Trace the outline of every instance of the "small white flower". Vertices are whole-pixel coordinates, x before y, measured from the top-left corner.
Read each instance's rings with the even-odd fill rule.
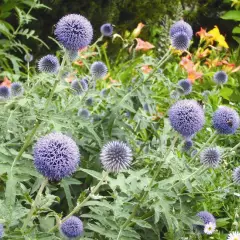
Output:
[[[210,235],[214,233],[212,232],[214,232],[216,228],[216,224],[211,222],[210,222],[206,224],[204,228],[204,233]]]
[[[229,234],[227,240],[240,240],[240,233],[238,232],[233,232]]]

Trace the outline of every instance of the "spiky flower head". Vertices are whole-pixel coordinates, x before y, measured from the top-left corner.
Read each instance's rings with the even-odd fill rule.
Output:
[[[218,148],[214,147],[210,147],[203,150],[200,155],[200,159],[201,163],[209,167],[213,167],[214,168],[218,166],[221,161],[221,154]]]
[[[59,69],[60,65],[59,66],[59,62],[56,56],[50,54],[48,55],[47,55],[41,58],[38,63],[38,68],[40,72],[53,73],[57,73]]]
[[[132,151],[129,146],[125,143],[121,141],[111,141],[103,146],[103,147],[100,154],[100,159],[102,164],[104,168],[105,169],[110,172],[118,172],[125,169],[129,168],[133,158],[132,153]]]
[[[11,96],[15,97],[20,96],[22,96],[24,92],[24,89],[21,83],[19,82],[15,82],[11,84]]]
[[[56,28],[54,32],[58,40],[66,49],[73,50],[77,50],[83,48],[87,46],[91,43],[93,36],[93,29],[91,23],[84,17],[78,14],[70,14],[61,18],[57,24],[56,23]]]
[[[71,239],[79,237],[83,234],[83,224],[81,220],[77,217],[73,216],[71,216],[64,222],[60,225],[60,231],[63,235],[65,237],[69,239]]]
[[[186,33],[189,39],[191,39],[193,35],[193,31],[191,26],[186,22],[182,20],[176,22],[171,26],[170,31],[170,37],[172,37],[177,33],[182,32]]]
[[[204,228],[204,233],[208,235],[209,235],[213,234],[216,229],[216,224],[211,222],[210,222],[206,224]]]
[[[4,235],[4,228],[3,224],[0,224],[0,237],[1,239]]]
[[[183,136],[187,138],[190,137],[200,130],[201,130],[205,122],[204,112],[202,107],[194,100],[178,100],[169,110],[169,118],[171,126],[178,132]]]
[[[86,109],[79,109],[78,111],[78,115],[79,117],[88,118],[90,115],[89,111]]]
[[[112,35],[113,33],[113,28],[112,24],[108,23],[104,24],[103,24],[100,29],[100,33],[101,32],[103,36],[107,36],[108,37]]]
[[[183,79],[179,81],[178,84],[179,85],[181,89],[179,89],[179,92],[184,95],[187,95],[191,93],[192,91],[192,84],[190,80],[188,79]]]
[[[73,90],[74,90],[76,94],[80,95],[84,92],[88,90],[88,83],[87,79],[83,78],[85,79],[80,80],[76,80],[78,79],[72,81],[71,86]]]
[[[187,50],[190,44],[190,39],[189,39],[187,34],[184,32],[178,32],[172,36],[171,39],[171,44],[175,49],[183,51]]]
[[[187,139],[184,144],[183,149],[185,151],[189,151],[193,145],[193,143],[191,139]]]
[[[102,62],[101,61],[97,61],[93,63],[90,68],[90,72],[93,78],[95,79],[99,79],[105,77],[108,71],[108,69],[106,65]]]
[[[214,112],[213,116],[213,120],[212,118],[214,128],[216,129],[219,134],[234,134],[239,126],[240,121],[238,113],[233,109],[225,106],[221,106]]]
[[[27,62],[31,62],[33,60],[33,56],[31,54],[27,53],[24,57],[24,60]]]
[[[235,168],[233,172],[233,180],[235,183],[240,185],[240,166],[236,168]]]
[[[9,98],[10,98],[11,93],[9,88],[6,86],[0,86],[0,100],[5,100]]]
[[[210,213],[207,211],[200,211],[197,215],[203,222],[205,225],[211,222],[211,223],[215,223],[216,225],[216,220],[214,216]]]
[[[34,164],[36,168],[41,174],[49,179],[49,180],[58,181],[67,176],[70,176],[77,168],[80,161],[80,155],[79,150],[75,142],[69,137],[61,133],[51,133],[43,137],[38,140],[34,147]]]
[[[219,71],[215,73],[213,77],[214,82],[218,84],[223,84],[227,82],[228,80],[228,74],[227,76],[226,72],[222,71]]]
[[[92,97],[89,97],[86,101],[86,105],[91,106],[92,106],[94,101]]]
[[[227,240],[240,240],[240,233],[238,232],[233,232],[229,234]]]

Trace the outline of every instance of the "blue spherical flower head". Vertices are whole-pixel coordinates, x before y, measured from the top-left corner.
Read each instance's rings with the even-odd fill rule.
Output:
[[[129,168],[133,158],[132,153],[132,151],[127,144],[121,141],[112,141],[104,145],[101,151],[100,158],[102,164],[104,168],[105,169],[110,172],[118,172],[125,169]]]
[[[227,82],[228,80],[228,74],[227,76],[226,72],[222,71],[219,71],[215,73],[213,77],[214,82],[218,84],[223,84]]]
[[[10,98],[11,93],[9,88],[6,86],[0,86],[0,100],[5,100],[9,98]]]
[[[83,48],[87,46],[91,43],[93,36],[93,29],[91,23],[84,17],[78,14],[70,14],[61,18],[57,24],[56,23],[56,28],[54,32],[58,40],[66,49],[73,50],[77,50]]]
[[[240,122],[238,113],[233,109],[225,106],[220,106],[215,112],[213,115],[213,125],[219,134],[234,134],[239,126],[239,122]]]
[[[56,56],[52,55],[48,54],[50,55],[47,55],[41,58],[38,63],[38,68],[40,72],[53,73],[57,73],[59,69],[60,65],[59,66],[59,62]]]
[[[113,33],[113,28],[112,24],[108,23],[104,24],[103,24],[100,29],[101,32],[103,36],[107,36],[108,37],[112,35]]]
[[[98,62],[95,62],[91,65],[90,70],[90,72],[93,78],[95,79],[99,79],[105,77],[108,71],[108,69],[106,65],[102,62],[100,61],[96,61]]]
[[[89,97],[86,101],[86,105],[91,106],[92,106],[94,101],[92,97]]]
[[[3,224],[0,224],[0,237],[1,239],[4,235],[4,229]]]
[[[204,112],[202,107],[194,100],[178,100],[169,110],[169,118],[171,126],[184,137],[188,138],[192,136],[197,132],[202,129],[203,126],[205,122]]]
[[[193,145],[193,141],[191,139],[187,139],[184,144],[183,149],[185,151],[189,151]]]
[[[183,79],[179,81],[178,84],[179,85],[181,89],[179,89],[179,92],[184,95],[187,95],[191,93],[192,91],[192,84],[190,80],[186,79]]]
[[[11,84],[11,95],[14,97],[22,96],[24,92],[24,89],[21,83],[17,82],[15,82]]]
[[[193,35],[193,31],[191,26],[186,22],[182,20],[181,20],[179,21],[178,21],[171,26],[170,31],[170,37],[172,37],[177,33],[181,32],[185,32],[187,35],[189,39],[191,39]]]
[[[81,220],[77,217],[73,216],[71,216],[64,222],[60,225],[60,231],[66,238],[71,239],[76,238],[82,236],[83,232],[83,224]]]
[[[238,167],[234,169],[233,174],[233,180],[235,183],[240,185],[240,167]]]
[[[38,140],[34,147],[34,164],[36,168],[41,174],[47,178],[52,181],[59,181],[63,178],[72,174],[77,168],[80,161],[80,155],[79,150],[75,142],[69,137],[60,133],[51,133],[43,137]]]
[[[84,92],[88,90],[88,84],[87,79],[83,79],[81,80],[73,80],[71,84],[72,89],[76,92],[76,94],[80,95]]]
[[[200,231],[203,235],[204,231],[204,226],[202,226],[210,223],[210,222],[214,224],[216,224],[216,220],[214,216],[210,213],[207,211],[202,211],[197,214],[197,215],[203,223],[203,225],[197,225],[195,226],[199,232]]]
[[[200,155],[200,159],[201,163],[209,167],[213,167],[214,168],[218,166],[221,161],[221,154],[218,148],[214,147],[215,148],[211,147],[203,150]]]
[[[171,43],[174,48],[178,50],[185,51],[187,50],[190,44],[190,39],[189,39],[187,34],[184,32],[178,32],[172,36],[171,39]]]

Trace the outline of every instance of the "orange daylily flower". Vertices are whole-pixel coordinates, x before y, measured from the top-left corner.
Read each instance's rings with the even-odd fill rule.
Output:
[[[143,72],[143,73],[147,74],[151,72],[152,70],[152,68],[148,65],[143,65],[141,68],[141,69]]]
[[[196,32],[196,36],[198,36],[202,39],[205,39],[211,37],[211,35],[205,30],[207,29],[203,29],[201,26],[200,31]]]
[[[144,24],[140,22],[137,27],[137,28],[134,29],[131,35],[132,38],[137,38],[140,34],[142,29],[145,25]]]
[[[135,38],[135,39],[137,42],[137,44],[135,50],[137,51],[144,50],[142,51],[147,51],[153,48],[155,48],[155,46],[150,43],[146,41],[143,41],[143,40],[139,38]]]
[[[192,83],[196,82],[194,81],[202,77],[203,75],[203,73],[202,72],[198,72],[194,70],[192,70],[188,72],[188,77],[187,77]]]
[[[11,87],[11,81],[6,77],[5,76],[3,80],[0,84],[0,86],[7,86],[8,88]]]
[[[211,50],[207,48],[208,49],[203,50],[202,48],[199,48],[196,53],[196,57],[202,59],[200,58],[204,58],[208,56],[211,52]]]
[[[193,64],[192,60],[189,59],[189,56],[185,57],[182,57],[181,61],[180,62],[180,66],[182,67],[187,71],[193,69],[194,65],[194,62]]]

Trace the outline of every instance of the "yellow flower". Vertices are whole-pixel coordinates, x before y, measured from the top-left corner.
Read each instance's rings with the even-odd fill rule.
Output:
[[[221,35],[219,30],[217,26],[213,26],[215,27],[207,33],[211,35],[211,40],[216,41],[217,41],[219,46],[226,48],[230,48],[229,47],[226,41],[225,42],[225,37],[222,35]]]

